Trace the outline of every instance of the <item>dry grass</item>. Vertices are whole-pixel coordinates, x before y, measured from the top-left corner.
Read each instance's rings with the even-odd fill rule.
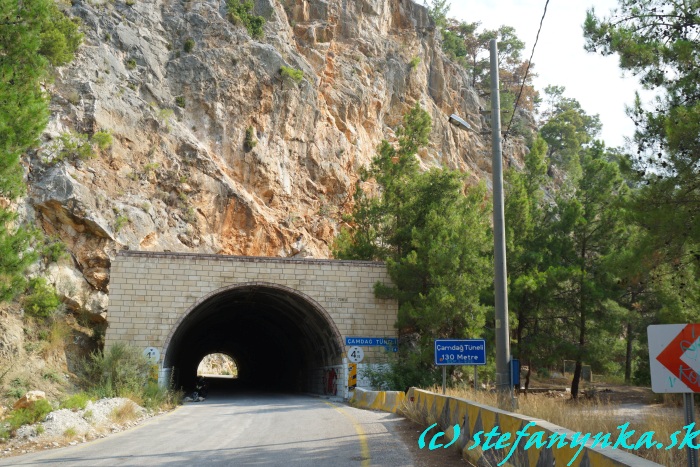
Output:
[[[145,402],[145,400],[142,394],[138,392],[134,391],[127,391],[122,394],[118,395],[122,397],[129,399],[139,406],[144,406]]]
[[[517,398],[519,407],[514,411],[520,414],[547,421],[576,432],[596,434],[600,432],[612,434],[611,439],[613,443],[621,431],[618,427],[629,421],[627,432],[636,431],[626,444],[635,444],[645,432],[654,431],[654,439],[667,445],[671,442],[671,434],[680,430],[676,446],[670,450],[641,448],[631,453],[663,465],[683,465],[686,457],[685,449],[677,449],[685,433],[682,427],[685,425],[681,410],[668,409],[658,406],[657,410],[649,411],[636,417],[629,417],[616,412],[616,406],[597,402],[593,400],[585,400],[573,401],[568,398],[558,398],[531,394],[526,397]],[[498,406],[496,393],[480,391],[476,393],[471,389],[453,389],[447,388],[447,395],[494,407]],[[438,393],[442,390],[435,387],[427,390]]]
[[[398,412],[407,418],[422,426],[429,426],[436,422],[437,416],[436,414],[432,414],[421,408],[414,402],[410,402],[408,398],[404,398],[399,408]]]
[[[63,436],[66,442],[67,441],[71,441],[77,437],[77,432],[75,428],[73,427],[69,427],[63,432]]]
[[[128,401],[113,410],[110,415],[110,419],[112,422],[120,425],[138,419],[139,415],[138,410],[137,411],[138,406],[132,401]]]
[[[64,349],[66,339],[71,335],[72,328],[63,320],[56,320],[51,322],[50,326],[46,334],[46,338],[43,342],[40,351],[42,356],[46,358],[50,356],[58,353]]]

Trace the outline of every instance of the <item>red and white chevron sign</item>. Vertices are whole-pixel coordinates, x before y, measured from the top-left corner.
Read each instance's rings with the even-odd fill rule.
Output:
[[[647,327],[649,349],[650,367],[652,383],[652,390],[657,393],[689,393],[700,392],[700,324],[674,324],[672,325],[652,325]]]

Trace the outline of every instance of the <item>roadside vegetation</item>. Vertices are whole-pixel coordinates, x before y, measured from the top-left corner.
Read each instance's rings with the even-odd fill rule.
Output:
[[[51,238],[46,238],[33,226],[22,223],[12,208],[12,202],[25,193],[24,174],[19,158],[35,146],[48,121],[49,97],[44,89],[57,67],[71,62],[84,36],[79,32],[80,22],[68,16],[51,0],[33,0],[26,2],[4,2],[0,4],[0,17],[13,20],[4,22],[0,28],[0,67],[3,77],[0,81],[0,198],[8,202],[0,203],[0,312],[3,317],[2,330],[8,340],[0,359],[0,400],[11,406],[29,391],[49,387],[52,394],[74,394],[58,400],[41,398],[8,412],[0,405],[0,439],[6,439],[21,426],[41,421],[55,408],[84,409],[88,400],[100,397],[127,396],[150,409],[169,407],[177,403],[179,395],[159,389],[154,381],[152,369],[136,349],[116,345],[105,354],[98,352],[92,354],[81,366],[83,378],[78,385],[56,367],[75,365],[75,361],[66,361],[66,348],[78,342],[86,349],[99,347],[103,330],[99,324],[83,322],[91,327],[80,325],[81,315],[68,316],[54,289],[44,278],[27,276],[29,266],[38,262],[45,265],[60,260],[65,254],[65,246]],[[94,156],[96,150],[105,151],[112,145],[112,135],[106,131],[97,131],[93,136],[61,134],[56,150],[58,159],[84,159]]]
[[[153,365],[141,352],[138,348],[121,343],[116,343],[104,351],[98,351],[91,354],[82,364],[80,370],[80,385],[87,395],[97,399],[107,397],[124,397],[132,400],[141,406],[151,410],[160,409],[169,409],[179,404],[182,396],[179,392],[159,387],[157,365]]]
[[[659,99],[649,106],[637,97],[629,112],[637,127],[628,148],[610,148],[600,139],[601,121],[568,96],[564,86],[552,85],[538,92],[524,72],[530,64],[522,56],[525,46],[508,25],[493,31],[448,18],[448,0],[432,0],[429,10],[442,38],[442,50],[465,69],[475,90],[486,93],[489,81],[487,42],[496,38],[499,44],[503,120],[529,148],[520,168],[514,163],[505,176],[510,319],[513,354],[529,369],[521,377],[528,388],[532,374],[550,373],[563,359],[575,362],[569,392],[577,401],[582,393],[582,367],[629,384],[650,385],[645,329],[650,324],[699,322],[700,318],[700,74],[698,0],[672,4],[658,0],[621,1],[619,11],[603,17],[591,11],[584,24],[586,46],[592,53],[619,54],[622,68],[641,77],[643,86],[659,92]],[[376,384],[388,388],[429,387],[440,379],[433,362],[433,339],[485,337],[490,354],[479,378],[493,378],[494,323],[491,266],[490,195],[484,184],[469,184],[465,174],[445,169],[419,170],[417,153],[427,146],[432,123],[427,112],[416,104],[404,117],[396,133],[399,142],[382,141],[369,168],[361,172],[353,205],[333,248],[335,258],[385,261],[394,285],[376,284],[376,297],[398,299],[400,347],[387,372],[370,374]],[[62,306],[52,286],[42,279],[29,277],[29,267],[39,261],[58,261],[62,247],[19,219],[10,206],[25,192],[21,157],[37,144],[49,116],[49,98],[44,90],[56,68],[70,62],[82,40],[79,22],[65,15],[52,0],[0,3],[0,18],[12,18],[0,27],[0,248],[0,302],[21,298],[23,353],[35,359],[52,360],[77,332],[65,323]],[[89,400],[105,397],[126,397],[151,410],[177,405],[180,395],[157,387],[155,370],[136,348],[116,344],[104,352],[96,350],[75,367],[80,380],[72,382],[49,367],[37,375],[8,376],[21,364],[8,358],[0,361],[0,382],[5,400],[21,398],[39,379],[75,393],[59,402],[62,408],[84,411]],[[578,415],[590,409],[589,402],[571,404],[534,397],[520,403],[522,412],[578,430],[614,432],[615,419],[596,406],[592,419]],[[62,134],[56,141],[56,161],[87,159],[110,148],[112,137],[106,130],[93,134]],[[264,19],[254,14],[253,1],[226,0],[229,18],[258,40],[263,36]],[[0,439],[21,426],[42,419],[54,400],[11,411],[0,424]],[[638,430],[675,431],[682,422],[651,417]],[[303,71],[281,66],[280,75],[298,84],[304,79]],[[244,147],[251,151],[257,143],[254,127],[247,128]],[[522,90],[519,107],[538,114],[532,125],[514,105]],[[115,410],[115,419],[133,419],[134,406]],[[449,367],[450,381],[464,380],[465,368]],[[185,53],[197,50],[193,38],[183,42]],[[677,466],[678,458],[651,459]],[[129,220],[118,215],[115,232]],[[185,108],[185,96],[176,96],[175,105]],[[416,69],[421,63],[416,56],[407,65]],[[572,419],[583,419],[585,424],[569,426]],[[94,348],[101,337],[96,326]],[[138,67],[132,57],[126,67]]]
[[[446,169],[434,169],[420,173],[416,152],[427,144],[432,122],[428,113],[417,105],[403,118],[403,125],[396,131],[399,138],[398,148],[383,140],[369,170],[363,171],[355,195],[354,211],[346,219],[348,225],[337,237],[334,253],[336,258],[386,261],[393,286],[377,284],[374,291],[378,297],[399,299],[398,327],[411,338],[410,343],[400,346],[401,352],[388,375],[391,386],[403,389],[408,386],[431,384],[437,376],[432,353],[433,337],[447,335],[457,338],[473,335],[485,324],[487,308],[479,297],[490,281],[488,272],[490,239],[489,206],[484,201],[488,193],[483,185],[466,187],[464,174]]]
[[[589,364],[593,373],[640,385],[650,385],[646,328],[651,324],[699,322],[700,318],[700,190],[698,183],[700,107],[697,73],[697,6],[668,6],[653,0],[646,2],[622,2],[620,11],[607,18],[590,14],[584,26],[588,50],[622,55],[624,68],[641,75],[645,86],[662,91],[659,103],[647,108],[639,99],[629,111],[638,128],[628,148],[610,148],[600,138],[601,123],[597,115],[588,114],[576,99],[568,97],[563,86],[548,85],[541,94],[525,83],[525,108],[538,112],[534,127],[509,135],[522,138],[529,148],[521,167],[512,166],[505,174],[505,210],[512,354],[527,368],[521,379],[528,388],[531,374],[555,371],[565,359],[573,362],[569,396],[577,400],[582,393],[582,368]],[[494,378],[494,323],[489,193],[466,184],[459,174],[439,169],[418,173],[416,154],[431,126],[426,114],[416,107],[404,117],[397,146],[382,142],[369,170],[363,173],[356,190],[354,208],[338,238],[334,252],[336,258],[386,261],[394,287],[375,286],[375,295],[399,300],[400,353],[390,359],[390,371],[371,375],[381,387],[403,390],[409,386],[427,387],[439,381],[438,371],[432,363],[434,338],[485,338],[490,354],[479,378]],[[515,76],[525,63],[519,57],[524,46],[509,27],[479,32],[479,23],[466,24],[447,19],[447,1],[434,0],[428,8],[441,33],[443,49],[466,68],[477,90],[489,82],[485,45],[491,37],[499,41],[502,95],[514,92],[523,76],[509,89],[507,76]],[[470,374],[469,368],[448,367],[451,381]],[[657,28],[650,18],[665,17],[669,23]],[[504,126],[510,122],[511,114],[504,112]]]
[[[88,421],[92,417],[88,409],[88,403],[109,398],[125,398],[131,402],[118,405],[109,415],[111,423],[124,424],[140,418],[144,408],[151,413],[172,409],[182,401],[181,392],[159,387],[157,383],[157,368],[143,356],[140,350],[132,346],[117,343],[105,351],[96,350],[78,362],[77,374],[79,378],[70,384],[62,375],[45,372],[43,379],[55,378],[64,381],[64,386],[60,393],[64,394],[59,401],[42,395],[35,400],[8,412],[0,421],[0,440],[9,440],[21,426],[42,422],[51,411],[62,409],[67,409],[76,412],[81,412],[80,416]],[[9,390],[3,395],[11,404],[28,392],[44,386],[40,384],[37,388],[28,375],[13,378],[9,383]]]
[[[531,394],[526,397],[518,397],[518,407],[513,411],[519,414],[548,422],[582,434],[612,433],[611,439],[613,443],[621,431],[617,428],[624,423],[630,422],[626,432],[636,431],[626,442],[634,446],[644,432],[654,431],[654,440],[670,442],[671,434],[682,428],[685,424],[681,409],[676,407],[674,411],[668,407],[657,406],[630,416],[634,411],[628,409],[622,414],[618,405],[602,402],[597,398],[584,399],[573,405],[568,398],[558,397],[554,394]],[[683,465],[686,460],[686,449],[657,450],[640,447],[640,450],[627,450],[632,454],[666,466]],[[473,388],[453,387],[447,389],[446,395],[493,407],[498,406],[498,395],[492,391],[480,391],[474,392]],[[405,401],[401,409],[403,414],[424,428],[438,422],[435,417],[418,408],[415,403]],[[508,450],[494,450],[494,456],[505,456]],[[425,389],[440,394],[441,388],[434,386]],[[536,425],[530,431],[537,431]]]
[[[42,87],[45,80],[50,79],[54,68],[71,62],[83,36],[79,31],[79,23],[66,16],[52,0],[34,0],[29,2],[3,2],[0,6],[0,17],[14,19],[3,24],[0,30],[0,68],[3,72],[3,77],[0,81],[0,197],[12,202],[24,193],[23,169],[19,159],[25,151],[36,145],[48,119],[48,97]],[[3,203],[0,207],[0,301],[9,301],[26,290],[28,281],[25,272],[29,266],[37,260],[42,237],[34,227],[18,224],[17,214]]]

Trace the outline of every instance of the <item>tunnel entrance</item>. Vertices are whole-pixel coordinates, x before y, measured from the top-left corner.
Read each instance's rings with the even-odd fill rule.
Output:
[[[168,372],[175,387],[191,388],[195,384],[199,363],[209,354],[220,353],[230,356],[236,363],[239,383],[249,387],[271,390],[319,392],[317,380],[325,368],[342,363],[342,344],[341,335],[328,313],[311,298],[291,288],[280,285],[256,282],[227,287],[211,293],[192,306],[174,328],[166,342],[163,368]]]

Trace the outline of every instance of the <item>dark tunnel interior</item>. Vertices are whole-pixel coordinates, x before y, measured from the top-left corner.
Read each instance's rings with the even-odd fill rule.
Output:
[[[314,368],[341,363],[342,351],[340,334],[328,315],[316,304],[291,289],[279,286],[246,285],[229,289],[209,298],[195,308],[182,320],[168,344],[163,367],[173,369],[173,385],[187,391],[194,387],[198,365],[206,355],[219,352],[232,356],[238,368],[237,384],[250,388],[280,391],[313,391],[311,384]]]

